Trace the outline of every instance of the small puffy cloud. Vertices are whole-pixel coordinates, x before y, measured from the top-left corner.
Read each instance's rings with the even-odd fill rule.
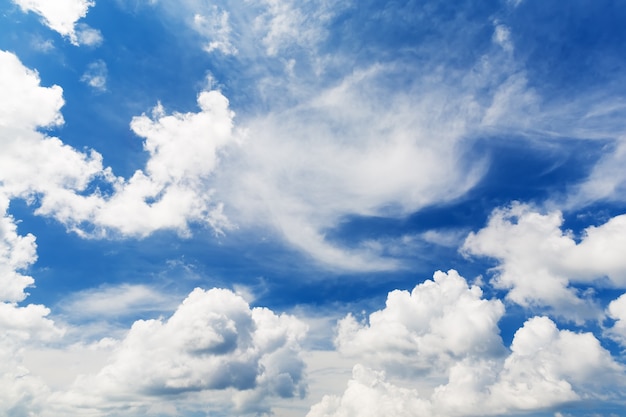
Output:
[[[150,156],[146,169],[151,178],[160,183],[175,182],[190,182],[199,181],[215,169],[218,158],[217,152],[219,148],[229,143],[232,139],[233,121],[234,113],[229,108],[228,99],[218,91],[204,91],[199,94],[197,101],[201,112],[184,114],[178,113],[167,115],[160,103],[153,111],[152,118],[145,115],[133,118],[130,128],[139,136],[145,138],[144,147]]]
[[[54,50],[55,46],[53,41],[49,39],[43,39],[39,37],[33,37],[31,43],[32,48],[37,51],[39,51],[43,53],[48,53]]]
[[[461,250],[465,255],[486,256],[497,259],[500,263],[495,269],[496,274],[491,283],[497,288],[509,290],[507,298],[523,306],[538,306],[550,308],[556,314],[575,320],[582,320],[597,317],[601,314],[593,304],[569,284],[571,283],[591,284],[596,280],[605,279],[618,288],[626,287],[626,262],[620,250],[626,243],[626,215],[617,216],[602,225],[588,227],[577,244],[571,232],[560,229],[563,222],[562,213],[555,211],[543,214],[533,210],[530,206],[515,203],[510,207],[494,210],[486,227],[468,236]]]
[[[105,62],[101,60],[97,60],[89,64],[85,72],[81,78],[81,80],[94,89],[98,91],[106,91],[107,76],[108,72],[107,67]]]
[[[418,285],[410,292],[397,290],[389,293],[384,309],[371,314],[367,323],[359,323],[351,314],[338,323],[336,343],[338,350],[345,355],[367,358],[367,364],[384,365],[385,369],[393,369],[396,374],[406,372],[409,376],[438,366],[446,368],[449,364],[468,356],[478,355],[497,356],[504,353],[497,323],[504,313],[504,305],[498,300],[486,300],[482,298],[482,290],[477,286],[470,286],[456,271],[452,270],[447,273],[437,271],[432,279]]]
[[[100,31],[92,28],[85,24],[78,24],[76,27],[76,37],[79,44],[89,46],[95,47],[100,45],[103,41],[102,35]]]
[[[244,299],[228,290],[214,289],[206,291],[196,288],[183,302],[168,320],[137,321],[115,350],[109,364],[96,374],[80,377],[71,390],[54,397],[59,407],[70,407],[86,405],[104,410],[130,406],[134,409],[142,409],[156,403],[166,394],[169,402],[175,404],[178,398],[204,391],[229,392],[230,404],[221,404],[225,407],[233,407],[243,414],[267,411],[267,398],[302,396],[305,389],[303,362],[300,357],[300,343],[306,332],[306,326],[293,316],[275,314],[266,308],[250,308]]]
[[[57,0],[53,1],[43,0],[12,0],[25,12],[31,11],[41,16],[45,24],[53,30],[64,36],[68,37],[72,43],[77,45],[83,43],[90,45],[95,43],[93,33],[84,35],[84,28],[77,33],[76,28],[76,22],[80,19],[86,16],[88,9],[96,4],[93,0]]]
[[[214,289],[207,291],[195,289],[183,302],[169,319],[137,321],[122,340],[104,339],[92,345],[66,345],[61,338],[65,331],[48,318],[50,310],[42,305],[27,304],[19,307],[16,302],[25,299],[24,288],[32,284],[33,279],[18,273],[36,260],[34,237],[17,235],[15,221],[5,213],[0,222],[0,275],[5,293],[0,301],[0,413],[18,416],[34,414],[44,416],[67,415],[106,416],[114,409],[123,413],[139,411],[149,414],[172,413],[179,409],[200,409],[208,397],[215,410],[236,410],[239,416],[270,412],[273,399],[302,397],[306,390],[304,363],[300,356],[300,343],[306,334],[307,326],[296,318],[286,314],[278,315],[266,308],[252,308],[239,296],[228,290]],[[164,297],[147,287],[127,285],[79,294],[67,307],[82,309],[81,314],[107,316],[105,309],[135,310],[148,308],[146,302],[164,305]],[[107,364],[90,374],[81,373],[104,360],[108,356]],[[62,369],[61,365],[48,363],[46,359],[57,358],[72,369]],[[6,212],[9,200],[2,196],[2,209]],[[79,375],[72,385],[68,379],[73,375]],[[54,372],[68,373],[65,377],[54,376]]]

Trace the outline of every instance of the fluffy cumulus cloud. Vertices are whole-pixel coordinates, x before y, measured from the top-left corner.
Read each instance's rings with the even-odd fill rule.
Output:
[[[60,109],[64,103],[62,96],[62,90],[59,86],[41,87],[38,73],[23,66],[17,57],[10,52],[0,51],[0,63],[5,70],[0,81],[2,90],[8,92],[0,97],[0,141],[3,151],[0,157],[0,190],[10,198],[20,197],[33,202],[39,198],[44,205],[48,198],[56,198],[61,195],[74,194],[85,189],[92,179],[98,176],[109,176],[108,171],[103,169],[101,155],[94,151],[83,153],[63,144],[61,140],[47,135],[38,130],[61,125],[63,121]]]
[[[22,272],[36,260],[36,248],[34,235],[18,235],[15,221],[7,212],[9,200],[0,193],[0,344],[0,411],[7,415],[24,416],[31,415],[33,409],[42,405],[41,401],[48,392],[48,387],[40,378],[32,374],[23,364],[23,354],[26,347],[39,345],[48,342],[58,340],[63,334],[63,329],[57,327],[53,321],[48,318],[50,311],[46,306],[33,304],[17,305],[27,297],[26,289],[33,284],[34,280]]]
[[[36,127],[43,127],[59,125],[64,121],[59,111],[64,104],[61,87],[57,86],[47,87],[41,87],[39,76],[36,71],[24,67],[17,56],[10,52],[0,50],[0,62],[3,68],[3,75],[0,79],[2,89],[5,93],[0,99],[0,126],[5,129],[32,129]],[[34,102],[39,104],[37,113],[32,111]],[[21,97],[20,101],[14,98]]]
[[[88,220],[96,225],[121,231],[124,235],[137,235],[144,236],[158,229],[174,229],[183,234],[187,233],[189,221],[208,224],[217,232],[230,227],[229,222],[222,213],[221,205],[213,201],[210,180],[218,162],[218,151],[234,140],[233,113],[229,108],[228,100],[219,91],[203,91],[198,95],[199,112],[166,114],[161,104],[155,107],[151,116],[145,115],[133,118],[130,128],[139,136],[144,138],[144,149],[150,154],[145,170],[137,170],[130,179],[116,183],[113,195],[108,198],[98,198],[97,207],[89,217],[68,219],[76,224]]]
[[[626,284],[626,263],[620,249],[626,244],[626,215],[616,216],[602,225],[587,227],[577,243],[571,232],[562,229],[563,219],[561,212],[555,211],[544,213],[533,210],[530,206],[516,203],[509,207],[494,210],[486,227],[468,236],[461,250],[468,255],[492,257],[499,261],[492,283],[497,288],[508,290],[507,298],[523,306],[537,306],[551,308],[555,313],[577,321],[599,317],[601,313],[592,301],[571,284],[591,285],[598,280],[606,280],[612,286],[623,288]]]
[[[607,314],[609,318],[615,320],[614,324],[606,330],[607,335],[622,344],[622,346],[626,346],[626,294],[624,294],[611,302],[607,309]]]
[[[95,2],[91,0],[59,0],[54,2],[45,0],[12,0],[25,12],[33,12],[42,17],[44,23],[53,30],[64,36],[68,37],[73,44],[98,45],[102,40],[100,32],[83,24],[77,29],[77,21],[86,16],[89,8],[95,5]]]
[[[180,400],[181,407],[186,407],[183,400],[203,392],[199,399],[210,400],[226,408],[233,408],[243,415],[269,411],[267,400],[273,397],[286,398],[305,395],[304,365],[300,357],[300,342],[306,333],[307,327],[293,316],[276,314],[266,308],[250,308],[243,298],[227,290],[217,289],[207,290],[195,289],[183,302],[168,320],[144,320],[135,322],[124,339],[117,344],[107,365],[96,374],[80,376],[70,390],[53,394],[49,403],[68,411],[74,407],[88,407],[94,410],[122,410],[130,406],[138,413],[167,413],[170,406]],[[161,402],[164,394],[169,402]]]
[[[27,295],[26,290],[35,281],[21,272],[36,260],[35,240],[32,235],[20,236],[13,218],[6,213],[9,200],[4,196],[0,202],[3,215],[0,222],[0,277],[2,284],[0,305],[0,412],[13,416],[43,415],[127,415],[129,408],[135,413],[152,415],[175,414],[181,410],[201,409],[204,402],[209,401],[216,410],[236,410],[239,416],[270,412],[273,398],[302,397],[307,391],[300,344],[307,331],[307,326],[296,318],[286,314],[278,315],[266,308],[252,308],[239,296],[227,289],[193,290],[169,319],[141,320],[136,322],[122,339],[107,338],[95,344],[81,347],[74,344],[74,338],[64,339],[64,332],[75,333],[81,329],[61,328],[48,318],[50,310],[42,305],[22,304]],[[135,303],[137,292],[142,296],[154,294],[144,288],[129,286],[126,292],[116,292],[121,304]],[[108,355],[107,364],[91,374],[82,373],[93,365],[85,363],[75,370],[81,356],[94,358]],[[60,358],[72,366],[55,371],[67,374],[63,379],[49,375],[56,366],[45,361],[37,362],[36,357]],[[110,297],[108,293],[98,298],[94,291],[87,295],[91,301]],[[76,374],[73,386],[67,379]],[[27,368],[25,357],[30,357],[29,364]],[[74,307],[81,306],[75,299]]]
[[[490,400],[494,405],[502,408],[527,410],[550,406],[558,403],[592,397],[608,399],[617,395],[624,383],[623,366],[615,362],[609,353],[591,333],[576,333],[566,330],[559,330],[553,321],[546,317],[534,317],[526,322],[516,333],[511,346],[511,353],[504,363],[496,382],[490,389],[492,396]]]
[[[173,229],[183,234],[188,233],[188,222],[200,222],[208,225],[218,232],[230,225],[222,213],[221,205],[213,201],[208,179],[215,169],[218,159],[218,150],[234,140],[233,117],[226,98],[218,91],[203,91],[198,95],[199,112],[166,114],[162,106],[158,105],[150,116],[144,115],[133,118],[130,128],[139,136],[145,139],[144,146],[149,155],[147,166],[128,179],[115,177],[110,169],[102,167],[102,155],[94,151],[80,152],[37,129],[61,125],[63,120],[60,110],[63,104],[62,89],[58,86],[42,87],[37,73],[25,67],[14,54],[0,51],[0,59],[6,71],[0,82],[4,91],[10,92],[0,98],[0,138],[4,150],[0,158],[0,179],[2,191],[10,198],[22,198],[37,206],[37,213],[55,218],[79,233],[102,236],[111,231],[125,235],[145,236],[158,229]],[[84,79],[95,88],[104,88],[103,64],[98,63]],[[96,191],[87,192],[89,186]],[[101,190],[112,189],[110,193]]]
[[[397,290],[389,293],[384,309],[371,314],[367,323],[359,323],[351,314],[339,322],[336,343],[340,352],[347,355],[368,358],[367,362],[393,369],[398,373],[405,372],[409,375],[432,370],[434,364],[448,365],[468,356],[496,356],[503,352],[497,324],[504,313],[504,305],[498,300],[486,300],[482,298],[482,290],[477,286],[470,286],[455,270],[445,273],[440,271],[435,273],[433,279],[418,285],[410,292]]]
[[[370,314],[369,323],[358,324],[350,315],[339,323],[337,341],[338,349],[356,360],[352,378],[341,396],[328,395],[310,409],[309,417],[339,417],[388,415],[397,416],[452,416],[495,415],[521,411],[546,410],[566,403],[591,399],[604,400],[620,398],[620,391],[625,383],[623,366],[614,361],[610,354],[591,333],[579,333],[558,329],[555,323],[547,317],[532,317],[517,331],[509,348],[505,349],[500,338],[497,322],[504,312],[501,302],[484,300],[478,287],[470,286],[454,271],[435,273],[435,279],[419,285],[410,294],[405,292],[390,292],[385,309]]]

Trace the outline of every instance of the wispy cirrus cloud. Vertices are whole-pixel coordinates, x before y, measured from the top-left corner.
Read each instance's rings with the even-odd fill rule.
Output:
[[[77,315],[73,318],[81,321],[102,318],[136,317],[140,313],[157,313],[173,311],[177,305],[177,296],[163,292],[144,284],[130,284],[126,283],[114,286],[107,286],[76,292],[65,298],[60,304],[60,309],[70,316]]]

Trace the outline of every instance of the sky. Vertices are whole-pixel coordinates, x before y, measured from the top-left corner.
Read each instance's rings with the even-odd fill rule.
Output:
[[[626,407],[626,21],[626,7],[620,1],[487,0],[481,1],[183,0],[0,0],[0,416],[134,417],[138,416],[415,417],[513,416],[548,417],[618,417]]]

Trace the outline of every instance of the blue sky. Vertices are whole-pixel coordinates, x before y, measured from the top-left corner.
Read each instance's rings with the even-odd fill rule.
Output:
[[[626,403],[626,224],[625,37],[626,7],[615,1],[534,2],[530,0],[400,2],[132,0],[0,0],[0,416],[305,416],[309,417],[602,416],[621,415]]]

